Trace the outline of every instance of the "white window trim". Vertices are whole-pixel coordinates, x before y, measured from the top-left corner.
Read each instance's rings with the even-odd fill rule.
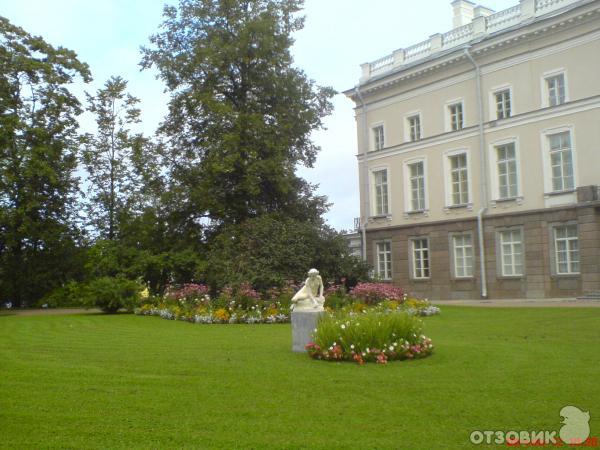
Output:
[[[393,254],[392,241],[389,239],[379,240],[374,242],[374,246],[375,258],[374,257],[375,265],[375,273],[383,280],[390,281],[393,277],[393,257],[392,252]],[[379,253],[378,244],[382,243],[390,243],[390,250],[389,254],[390,258],[390,277],[384,276],[382,277],[379,271],[380,264],[379,257]]]
[[[544,72],[541,77],[540,85],[541,89],[541,107],[546,108],[550,106],[549,101],[549,93],[546,80],[549,78],[562,74],[564,77],[565,103],[570,102],[569,87],[567,72],[566,68],[558,68],[548,71]]]
[[[543,167],[544,193],[546,197],[563,194],[569,194],[575,191],[578,185],[579,176],[578,175],[578,169],[576,143],[574,128],[574,125],[570,124],[563,126],[542,130],[541,135],[541,146]],[[549,136],[569,131],[570,135],[572,163],[573,169],[573,189],[562,191],[554,191],[552,184],[552,172],[549,141]]]
[[[431,267],[431,239],[427,236],[413,236],[408,239],[409,245],[408,244],[409,256],[409,269],[410,279],[415,280],[427,280],[431,279],[432,270]],[[429,276],[425,277],[416,277],[416,266],[414,256],[414,241],[418,240],[427,240],[427,248],[428,266]]]
[[[378,127],[383,127],[383,137],[384,137],[383,141],[383,146],[381,150],[385,149],[387,146],[387,141],[386,130],[385,125],[383,121],[379,121],[381,122],[376,122],[371,124],[370,126],[369,147],[370,151],[377,151],[375,144],[375,135],[374,130]]]
[[[511,84],[503,84],[492,88],[489,93],[489,121],[501,120],[505,120],[497,118],[497,107],[495,95],[500,92],[508,90],[509,91],[511,107],[511,111],[510,118],[517,114],[514,106],[514,102],[513,87]]]
[[[491,194],[492,206],[495,206],[495,203],[499,201],[505,201],[514,199],[518,201],[519,203],[523,201],[523,193],[522,188],[523,184],[522,179],[521,162],[519,137],[513,136],[490,142],[488,150],[488,160],[490,172],[492,175],[490,182],[491,186]],[[513,143],[515,147],[515,154],[517,174],[517,195],[508,199],[500,198],[499,185],[499,178],[496,147]]]
[[[450,255],[451,259],[450,260],[451,278],[458,280],[466,280],[473,279],[475,275],[476,264],[476,260],[474,236],[473,232],[469,231],[462,231],[460,232],[452,232],[448,234],[449,238]],[[463,236],[466,235],[470,236],[471,240],[472,264],[472,274],[465,276],[457,276],[456,254],[454,242],[454,238],[459,236]]]
[[[464,98],[458,98],[446,101],[444,107],[445,127],[445,131],[448,132],[460,131],[466,127],[466,111]],[[450,106],[454,105],[459,103],[462,104],[462,112],[463,126],[458,130],[452,130],[451,119]]]
[[[459,149],[449,150],[443,153],[444,191],[445,189],[445,209],[459,208],[462,207],[472,208],[473,203],[472,180],[472,173],[470,151],[468,148],[461,148]],[[452,184],[450,172],[451,168],[449,160],[450,157],[455,156],[461,154],[466,154],[467,166],[468,201],[466,204],[454,205],[452,202]]]
[[[498,228],[495,234],[496,239],[497,269],[497,275],[499,278],[516,279],[523,278],[526,274],[526,254],[525,243],[524,226],[510,226],[512,227]],[[504,259],[502,235],[503,232],[512,232],[515,231],[519,231],[521,239],[522,274],[504,274]]]
[[[580,228],[577,222],[569,221],[569,222],[549,224],[551,248],[551,274],[556,277],[569,277],[581,275],[581,251]],[[559,272],[558,251],[556,243],[556,228],[567,227],[568,226],[575,226],[577,230],[578,252],[578,256],[579,272]]]
[[[405,213],[415,213],[422,212],[424,213],[429,211],[428,180],[428,172],[427,157],[418,157],[405,160],[403,163],[404,195],[404,209]],[[419,162],[423,162],[424,184],[424,200],[425,208],[422,210],[414,210],[411,208],[412,204],[410,180],[410,172],[409,167],[410,165]]]
[[[391,193],[391,171],[389,165],[380,165],[369,168],[370,194],[370,202],[371,206],[370,217],[390,217],[392,214],[392,206],[391,202],[392,198]],[[376,194],[375,173],[384,170],[387,172],[387,191],[388,209],[386,214],[377,214],[376,207],[377,207],[376,200]]]
[[[413,111],[404,115],[404,142],[415,142],[423,138],[423,125],[422,114],[420,110],[416,110],[418,111]],[[420,135],[416,141],[411,141],[410,126],[409,119],[416,116],[420,117],[419,118],[420,128]]]

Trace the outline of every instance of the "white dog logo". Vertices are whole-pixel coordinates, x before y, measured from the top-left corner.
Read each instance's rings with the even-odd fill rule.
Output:
[[[561,428],[559,434],[562,442],[568,445],[579,444],[584,443],[589,436],[590,432],[589,422],[590,418],[589,412],[584,412],[574,406],[564,406],[559,413],[563,420],[561,423],[565,424]]]

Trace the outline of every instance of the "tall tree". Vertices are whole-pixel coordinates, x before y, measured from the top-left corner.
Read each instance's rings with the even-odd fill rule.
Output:
[[[91,79],[88,66],[78,60],[75,52],[62,48],[54,48],[39,37],[35,37],[0,16],[0,297],[20,305],[34,301],[48,290],[65,279],[74,261],[71,256],[76,250],[73,239],[73,207],[78,182],[74,174],[77,164],[78,128],[77,116],[82,112],[79,102],[66,88],[78,76],[87,82]]]
[[[154,46],[143,50],[142,67],[156,66],[171,95],[168,115],[160,130],[168,139],[170,151],[171,191],[184,217],[196,224],[206,217],[216,224],[234,224],[262,214],[277,212],[305,221],[320,222],[321,213],[325,211],[325,200],[313,194],[315,188],[294,174],[298,164],[312,166],[319,148],[311,141],[311,131],[322,127],[322,118],[330,112],[333,89],[316,86],[300,69],[294,67],[290,49],[293,43],[292,33],[302,28],[304,20],[297,15],[302,5],[302,0],[180,0],[178,7],[166,5],[161,32],[150,38]]]
[[[87,172],[88,189],[87,206],[87,218],[100,238],[114,240],[117,236],[120,222],[132,215],[136,200],[136,194],[140,186],[140,175],[134,162],[143,157],[144,147],[148,144],[141,134],[133,134],[130,127],[140,122],[139,100],[126,92],[128,82],[120,77],[111,77],[95,95],[86,94],[88,102],[87,110],[94,115],[97,128],[96,134],[86,134],[82,154],[82,160]]]

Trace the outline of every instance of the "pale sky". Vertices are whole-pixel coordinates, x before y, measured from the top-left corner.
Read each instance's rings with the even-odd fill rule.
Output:
[[[85,86],[79,85],[73,89],[83,101],[82,91],[95,92],[113,74],[129,80],[129,92],[141,99],[143,133],[152,135],[165,114],[168,97],[163,91],[163,84],[155,78],[155,72],[139,70],[140,46],[149,44],[148,37],[157,31],[162,19],[163,0],[0,0],[0,14],[32,34],[39,35],[54,46],[63,46],[75,51],[81,60],[89,64],[95,81]],[[436,33],[450,31],[452,22],[451,0],[305,0],[305,28],[297,34],[293,52],[295,63],[320,85],[328,85],[340,92],[356,85],[360,76],[360,64],[385,56],[396,49],[417,43]],[[322,148],[313,169],[301,169],[300,175],[319,186],[318,192],[327,196],[333,205],[326,217],[330,225],[338,229],[351,229],[354,217],[359,217],[357,151],[353,103],[341,93],[334,97],[335,111],[325,121],[327,129],[314,133],[314,141]],[[517,4],[518,0],[485,0],[484,5],[497,11]],[[82,118],[82,128],[89,126],[89,118]],[[178,0],[168,0],[173,5]]]

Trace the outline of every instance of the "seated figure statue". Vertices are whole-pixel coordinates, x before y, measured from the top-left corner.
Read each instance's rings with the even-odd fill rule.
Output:
[[[294,296],[291,301],[291,310],[299,311],[300,310],[311,310],[322,311],[325,299],[323,295],[324,293],[324,288],[321,276],[319,274],[318,270],[314,269],[309,269],[308,276],[303,286]]]

